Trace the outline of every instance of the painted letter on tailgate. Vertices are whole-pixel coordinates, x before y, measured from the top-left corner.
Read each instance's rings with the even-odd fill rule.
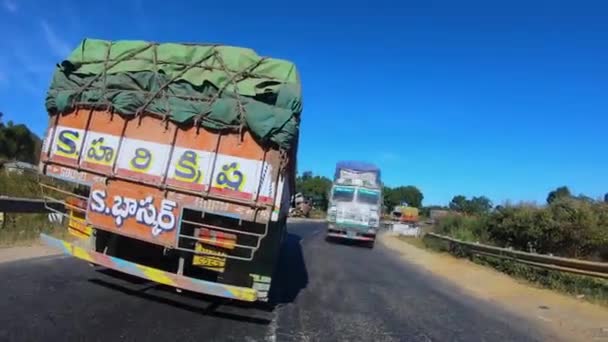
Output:
[[[97,183],[92,187],[87,215],[87,220],[93,225],[102,229],[107,230],[146,241],[167,246],[175,246],[176,232],[179,221],[179,207],[175,201],[163,197],[159,190],[128,183],[111,183],[108,187],[101,183]]]

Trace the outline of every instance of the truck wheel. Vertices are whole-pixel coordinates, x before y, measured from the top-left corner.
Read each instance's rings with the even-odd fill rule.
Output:
[[[367,242],[367,248],[372,249],[373,249],[375,244],[375,240]]]

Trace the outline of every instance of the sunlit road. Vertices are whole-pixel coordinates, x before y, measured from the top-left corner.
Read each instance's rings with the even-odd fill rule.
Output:
[[[205,341],[529,341],[547,339],[527,323],[510,316],[495,306],[470,298],[455,288],[439,279],[403,262],[379,243],[374,249],[325,242],[323,223],[290,223],[290,233],[284,248],[281,264],[273,286],[281,289],[274,294],[277,305],[274,309],[235,305],[197,296],[180,295],[166,288],[147,283],[134,284],[96,271],[85,263],[68,257],[50,257],[0,264],[0,340],[5,341]]]

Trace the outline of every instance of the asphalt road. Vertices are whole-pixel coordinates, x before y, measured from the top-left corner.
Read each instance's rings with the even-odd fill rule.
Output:
[[[0,341],[150,341],[300,341],[532,341],[549,339],[529,324],[505,313],[498,307],[469,297],[456,288],[400,259],[380,244],[373,249],[352,245],[329,243],[324,240],[324,225],[320,223],[290,223],[288,236],[274,286],[281,290],[274,293],[274,300],[280,304],[273,308],[228,303],[201,296],[178,294],[170,289],[143,282],[135,283],[116,279],[98,271],[83,262],[67,257],[49,257],[9,263],[0,266],[0,328]]]

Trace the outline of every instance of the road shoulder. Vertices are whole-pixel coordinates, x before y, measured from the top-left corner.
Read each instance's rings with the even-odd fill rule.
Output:
[[[468,260],[456,258],[444,253],[437,253],[419,248],[400,240],[389,234],[384,234],[379,237],[381,242],[390,249],[398,253],[401,259],[414,264],[452,283],[477,298],[499,305],[508,311],[558,335],[570,341],[576,340],[585,341],[608,341],[608,309],[548,290],[534,287],[492,269],[478,265]]]
[[[56,250],[50,248],[37,243],[30,246],[26,246],[4,247],[0,248],[0,264],[5,263],[27,259],[42,257],[59,255],[61,253]]]

